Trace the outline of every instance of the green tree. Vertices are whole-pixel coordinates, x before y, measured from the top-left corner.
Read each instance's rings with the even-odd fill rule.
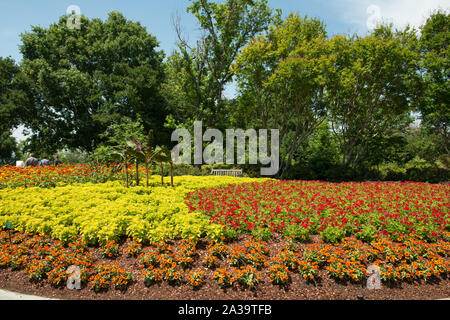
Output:
[[[421,113],[424,125],[434,133],[438,134],[441,138],[442,151],[450,155],[449,139],[450,141],[449,130],[450,108],[449,104],[450,98],[450,83],[449,79],[450,71],[450,65],[449,56],[450,50],[449,46],[450,40],[450,15],[442,11],[438,11],[430,16],[421,28],[420,49],[422,60],[422,71],[424,76],[425,88],[421,103],[419,109]]]
[[[11,58],[4,58],[0,57],[0,137],[0,163],[5,162],[11,162],[18,154],[18,149],[15,138],[12,135],[12,131],[22,123],[29,115],[27,108],[30,100],[27,91],[27,81],[20,69]]]
[[[145,138],[143,124],[139,117],[138,117],[137,121],[131,121],[131,119],[126,118],[122,118],[119,123],[110,125],[100,136],[104,141],[90,154],[90,159],[96,162],[103,163],[109,163],[114,162],[118,151],[119,152],[123,153],[128,146],[128,141],[141,141]]]
[[[197,42],[195,47],[191,47],[183,38],[180,25],[176,25],[179,38],[180,54],[173,57],[171,66],[177,70],[182,82],[181,87],[184,93],[188,113],[184,113],[183,122],[202,120],[209,126],[221,127],[226,119],[226,114],[223,109],[223,93],[225,88],[232,80],[233,75],[231,71],[231,67],[240,51],[247,43],[253,37],[267,29],[272,18],[272,12],[267,4],[267,0],[227,0],[219,3],[208,0],[191,0],[192,4],[186,10],[195,16],[203,36]]]
[[[101,135],[110,125],[118,124],[124,116],[135,122],[139,116],[146,131],[153,130],[160,132],[158,139],[169,139],[163,125],[165,118],[164,100],[161,95],[161,84],[164,79],[163,61],[164,54],[157,50],[158,42],[140,23],[127,20],[121,13],[111,12],[107,20],[81,18],[81,28],[71,30],[66,26],[67,16],[61,17],[58,23],[51,24],[47,29],[35,25],[30,32],[22,34],[21,52],[24,58],[22,68],[33,84],[31,92],[35,100],[29,111],[33,116],[26,124],[32,130],[34,142],[39,144],[52,146],[56,149],[66,148],[80,148],[86,151],[92,151],[104,140]]]
[[[265,129],[276,128],[280,130],[281,153],[279,175],[282,177],[286,175],[298,149],[306,146],[309,138],[314,131],[326,118],[325,92],[326,76],[324,76],[328,62],[328,47],[324,23],[316,19],[301,18],[298,14],[291,14],[283,21],[278,21],[267,33],[251,40],[248,46],[243,49],[235,66],[242,94],[241,101],[241,107],[237,110],[236,119],[248,119],[246,125]]]
[[[355,35],[351,37],[340,35],[330,40],[332,53],[332,64],[328,71],[330,80],[327,85],[328,106],[329,114],[333,130],[339,141],[342,154],[342,165],[347,166],[358,167],[366,157],[370,143],[385,133],[403,123],[406,114],[412,110],[411,101],[415,100],[417,93],[418,73],[417,40],[414,33],[407,28],[402,31],[393,32],[390,26],[381,26],[368,36],[362,37]]]

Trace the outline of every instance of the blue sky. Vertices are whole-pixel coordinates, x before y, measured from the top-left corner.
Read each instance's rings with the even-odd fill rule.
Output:
[[[189,0],[70,0],[42,0],[38,1],[26,0],[0,0],[0,56],[5,57],[10,56],[18,62],[22,59],[19,49],[21,33],[31,30],[31,25],[38,25],[46,27],[58,20],[60,16],[65,14],[67,9],[71,5],[76,5],[81,8],[81,13],[90,18],[97,18],[106,19],[110,11],[114,10],[122,12],[126,18],[135,21],[140,21],[152,35],[156,36],[160,44],[160,48],[168,55],[175,49],[176,36],[172,23],[172,16],[179,14],[184,33],[189,36],[189,40],[196,40],[197,29],[195,18],[191,15],[186,13],[186,9],[190,2]],[[298,12],[302,15],[318,17],[325,22],[329,35],[348,33],[366,34],[370,27],[370,21],[388,21],[400,28],[409,24],[416,27],[420,26],[432,10],[440,8],[450,10],[450,0],[268,0],[271,8],[282,8],[284,16],[291,12]],[[15,131],[14,136],[21,140],[23,137],[21,128]],[[230,97],[235,91],[231,85],[227,92]]]
[[[181,16],[181,22],[191,39],[195,39],[196,26],[194,18],[186,13],[186,8],[189,4],[190,0],[124,0],[42,0],[38,1],[24,0],[0,0],[0,56],[10,56],[20,62],[21,57],[18,47],[20,43],[20,33],[30,30],[30,25],[39,25],[45,27],[52,23],[57,21],[60,16],[66,13],[68,6],[73,5],[79,6],[83,14],[90,18],[97,18],[106,19],[109,12],[115,10],[122,12],[128,19],[141,22],[147,28],[148,32],[156,36],[160,43],[160,47],[169,55],[175,47],[176,38],[171,21],[171,16],[177,13]],[[383,18],[401,26],[408,22],[414,25],[419,25],[432,8],[450,8],[450,0],[269,0],[270,5],[274,8],[281,8],[284,14],[297,11],[304,15],[320,17],[326,23],[329,34],[353,32],[363,33],[367,32],[367,20],[371,15],[367,13],[367,8],[371,5],[377,5]]]

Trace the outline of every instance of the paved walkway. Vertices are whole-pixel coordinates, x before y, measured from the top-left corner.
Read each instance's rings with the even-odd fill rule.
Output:
[[[0,300],[54,300],[56,299],[47,298],[36,296],[22,294],[9,291],[3,290],[0,289]],[[445,298],[447,299],[436,299],[439,300],[450,300],[450,298]]]
[[[0,300],[53,300],[53,299],[35,296],[22,294],[4,290],[0,290]]]

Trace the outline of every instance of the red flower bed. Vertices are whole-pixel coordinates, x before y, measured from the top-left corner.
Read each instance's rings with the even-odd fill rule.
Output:
[[[196,191],[188,195],[186,201],[191,211],[200,211],[210,216],[212,222],[222,224],[241,233],[250,233],[258,237],[269,238],[272,232],[278,232],[288,236],[293,236],[301,241],[307,241],[312,234],[321,234],[323,241],[336,243],[346,236],[353,235],[366,242],[372,241],[375,235],[384,235],[398,241],[402,236],[411,234],[428,242],[433,242],[441,238],[446,238],[444,231],[450,231],[450,217],[449,213],[450,186],[408,182],[404,183],[357,183],[353,182],[336,184],[323,182],[287,181],[270,180],[262,183],[250,183]]]
[[[28,167],[24,168],[20,167],[6,166],[0,167],[0,189],[5,188],[30,187],[54,187],[59,183],[80,183],[91,182],[96,183],[108,181],[111,177],[113,165],[109,167],[105,166],[91,167],[87,165],[61,165],[57,166],[46,166]]]
[[[54,187],[61,183],[63,184],[82,183],[103,183],[108,181],[124,179],[125,175],[124,170],[120,170],[116,164],[93,166],[83,164],[79,165],[40,166],[21,168],[23,167],[5,166],[0,167],[0,189],[7,188],[30,187],[36,187],[49,188]],[[129,166],[129,175],[135,175],[135,166]],[[145,167],[139,170],[140,175],[144,176]]]

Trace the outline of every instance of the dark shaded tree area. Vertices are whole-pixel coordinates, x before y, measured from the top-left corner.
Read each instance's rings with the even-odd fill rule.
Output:
[[[12,135],[12,131],[21,124],[32,118],[28,112],[28,106],[31,105],[30,98],[28,94],[28,80],[19,67],[11,58],[0,58],[0,164],[8,163],[21,156],[16,140]]]

